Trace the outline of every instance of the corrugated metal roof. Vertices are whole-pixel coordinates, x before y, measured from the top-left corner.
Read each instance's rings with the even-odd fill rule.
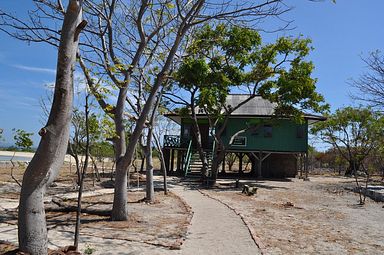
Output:
[[[275,107],[277,107],[277,103],[272,103],[268,100],[264,99],[260,96],[256,96],[255,98],[251,99],[251,100],[240,107],[233,112],[232,115],[273,115]],[[227,96],[226,103],[227,107],[235,107],[241,103],[242,102],[249,98],[249,95],[232,94]]]
[[[275,107],[278,105],[265,99],[260,96],[256,96],[230,114],[233,115],[253,115],[264,116],[264,115],[268,116],[273,115]],[[237,107],[241,103],[248,99],[251,96],[244,94],[229,94],[226,99],[226,107],[231,108]],[[196,106],[196,112],[199,114],[205,114],[204,110]],[[223,112],[224,114],[224,109]]]
[[[272,116],[277,105],[277,104],[264,99],[260,96],[256,96],[246,103],[231,113],[231,116],[237,117],[244,116],[260,116],[258,117],[267,116]],[[246,94],[229,94],[226,99],[226,103],[227,107],[235,107],[250,97]],[[308,119],[311,123],[319,121],[322,121],[326,120],[326,117],[322,116],[304,113],[304,118]],[[178,114],[174,113],[170,113],[165,116],[169,117],[178,123],[181,123],[181,118]],[[204,110],[196,106],[196,113],[199,118],[204,118],[205,114]]]

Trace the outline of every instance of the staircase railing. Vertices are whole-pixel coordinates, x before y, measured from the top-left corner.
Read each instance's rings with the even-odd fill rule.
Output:
[[[211,163],[210,163],[208,168],[207,171],[208,171],[207,173],[207,177],[211,177],[212,175],[212,166],[213,158],[215,153],[215,149],[216,141],[214,138],[212,148],[212,152],[210,156]]]
[[[190,164],[191,157],[192,153],[192,139],[189,143],[187,151],[185,158],[184,169],[185,176],[187,176]]]

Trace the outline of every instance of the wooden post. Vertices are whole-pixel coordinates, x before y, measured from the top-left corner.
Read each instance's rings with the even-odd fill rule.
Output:
[[[243,153],[239,153],[238,156],[239,154],[239,174],[243,174],[243,169],[242,171],[243,163],[243,155],[244,157]]]
[[[171,157],[170,168],[170,172],[172,172],[173,174],[174,170],[174,151],[176,150],[172,149],[171,152]]]
[[[302,159],[303,157],[301,152],[298,156],[298,172],[299,170],[298,177],[300,179],[302,179],[302,169],[303,167],[302,168],[303,161]]]
[[[299,159],[298,154],[292,154],[295,158],[296,159],[295,164],[295,178],[298,178],[299,172]]]
[[[305,181],[309,181],[308,174],[308,153],[305,153],[304,164],[305,177],[304,179]]]
[[[256,177],[261,178],[262,176],[262,156],[263,152],[261,151],[259,151],[258,164],[258,176]]]
[[[177,160],[176,167],[176,171],[179,172],[181,171],[181,151],[179,150],[177,150]]]
[[[166,169],[164,170],[168,172],[166,173],[169,174],[169,165],[170,161],[169,163],[170,157],[170,149],[167,149],[163,148],[164,161]]]
[[[184,175],[184,171],[185,157],[186,151],[179,151],[181,152],[180,155],[181,153],[180,157],[181,159],[180,172],[178,172],[178,175]]]
[[[253,177],[256,177],[257,176],[256,163],[256,156],[255,158],[254,153],[250,153],[249,156],[251,160],[251,173]]]
[[[222,164],[222,171],[220,172],[225,173],[225,163],[226,165],[225,161],[226,163],[225,156],[224,154],[224,158]]]

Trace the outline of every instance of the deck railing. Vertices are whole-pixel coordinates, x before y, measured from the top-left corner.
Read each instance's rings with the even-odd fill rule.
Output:
[[[164,135],[163,143],[163,147],[174,148],[188,148],[189,144],[190,144],[191,138],[189,137],[181,137],[178,135]],[[209,136],[208,141],[208,146],[203,148],[207,149],[207,148],[211,149],[213,144],[214,140],[212,136]]]
[[[176,135],[164,135],[164,147],[172,147],[179,148],[181,144],[180,141],[180,136]]]

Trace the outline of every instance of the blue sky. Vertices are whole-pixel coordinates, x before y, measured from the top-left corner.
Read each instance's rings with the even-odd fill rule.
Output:
[[[384,17],[382,13],[384,6],[384,0],[337,0],[337,4],[333,4],[330,0],[324,0],[324,2],[316,3],[305,0],[287,0],[289,5],[294,6],[293,10],[283,16],[284,19],[293,21],[294,30],[266,35],[268,40],[272,40],[282,35],[291,36],[303,35],[313,40],[314,51],[310,54],[310,58],[314,63],[316,68],[313,77],[318,78],[318,91],[324,95],[326,100],[334,109],[352,104],[349,94],[352,90],[347,82],[352,78],[357,78],[365,69],[364,64],[361,60],[361,56],[366,56],[369,52],[377,49],[383,50],[384,35],[382,28]],[[12,128],[20,128],[36,134],[43,124],[41,122],[43,114],[38,100],[46,93],[45,85],[55,81],[56,51],[52,47],[41,44],[29,44],[12,39],[4,33],[0,33],[0,128],[4,129],[7,144],[12,142]],[[20,5],[21,1],[1,0],[0,7],[23,15],[32,6],[31,1],[22,1],[24,5]],[[34,139],[36,147],[39,138],[35,134]]]

